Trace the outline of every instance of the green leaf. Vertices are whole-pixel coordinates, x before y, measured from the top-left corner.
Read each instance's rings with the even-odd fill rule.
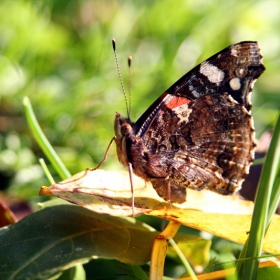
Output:
[[[210,254],[209,256],[210,250],[211,242],[210,240],[206,240],[199,237],[178,233],[175,238],[174,238],[178,246],[190,264],[195,268],[203,268],[208,264],[210,259]],[[173,257],[174,259],[178,259],[178,256],[173,247],[169,247],[167,255],[170,257]]]
[[[131,279],[135,280],[139,279],[140,280],[147,280],[149,279],[141,267],[122,263],[115,260],[111,260],[97,259],[98,260],[93,260],[89,263],[85,265],[86,272],[87,276],[87,280],[100,279],[112,280],[113,279],[127,280]]]
[[[146,263],[150,258],[152,245],[155,237],[158,233],[148,226],[131,218],[119,218],[106,215],[100,215],[83,208],[71,205],[61,205],[46,208],[40,211],[25,217],[16,224],[10,227],[10,231],[4,234],[0,238],[0,260],[1,266],[0,279],[46,279],[57,274],[62,270],[90,260],[93,255],[104,258],[114,258],[118,260],[129,264],[138,265]]]
[[[62,273],[58,279],[59,280],[70,280],[68,279],[75,280],[84,280],[86,279],[86,275],[85,271],[83,267],[83,265],[79,264],[81,265],[77,265],[66,270]]]
[[[258,271],[258,276],[257,280],[271,280],[280,279],[280,268],[278,267],[263,267],[265,268],[260,268]]]

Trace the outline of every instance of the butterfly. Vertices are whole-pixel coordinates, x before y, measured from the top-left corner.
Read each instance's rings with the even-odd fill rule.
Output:
[[[120,114],[116,113],[114,125],[116,146],[118,158],[123,165],[129,167],[138,176],[151,183],[160,197],[171,203],[182,203],[186,201],[187,188],[198,190],[207,189],[224,195],[231,194],[239,190],[253,160],[255,145],[253,120],[251,116],[251,106],[250,97],[254,83],[265,69],[258,43],[251,41],[245,41],[229,46],[203,62],[182,77],[161,95],[143,114],[135,123],[128,118],[123,118]]]

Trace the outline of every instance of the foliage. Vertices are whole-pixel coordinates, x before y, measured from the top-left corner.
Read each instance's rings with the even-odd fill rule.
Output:
[[[116,38],[120,65],[127,86],[126,55],[133,55],[132,74],[132,95],[133,105],[132,116],[134,120],[168,87],[197,63],[230,44],[245,40],[257,40],[261,45],[267,70],[256,84],[253,96],[253,114],[258,138],[265,131],[273,128],[279,113],[280,96],[279,75],[279,0],[236,1],[208,1],[204,0],[178,1],[167,0],[161,1],[106,1],[98,0],[40,1],[20,0],[16,1],[2,0],[0,7],[0,101],[0,166],[1,186],[8,198],[28,200],[30,207],[35,207],[37,201],[44,201],[38,195],[39,186],[48,184],[38,163],[38,158],[45,157],[29,132],[23,112],[22,100],[24,96],[28,96],[32,103],[41,126],[60,157],[72,174],[97,165],[103,157],[105,149],[113,135],[113,120],[116,109],[125,114],[125,107],[111,47],[111,38]],[[111,169],[121,169],[112,148],[104,168]],[[166,275],[178,277],[167,270]],[[216,254],[222,253],[216,248],[212,247]],[[61,179],[53,172],[56,182]],[[49,170],[54,171],[53,167],[48,163]],[[148,223],[159,223],[156,219]]]

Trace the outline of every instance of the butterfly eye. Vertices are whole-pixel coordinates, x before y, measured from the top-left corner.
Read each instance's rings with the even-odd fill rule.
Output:
[[[131,133],[133,130],[130,124],[126,123],[124,123],[123,125],[122,123],[121,129],[121,133],[123,136],[127,136],[127,135],[131,134]]]

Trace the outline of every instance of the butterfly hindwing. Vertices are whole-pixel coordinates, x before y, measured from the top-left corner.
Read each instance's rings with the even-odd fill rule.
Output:
[[[253,150],[255,145],[253,139],[254,135],[250,116],[243,106],[234,101],[228,94],[213,94],[203,96],[191,102],[172,109],[164,106],[158,113],[142,138],[142,143],[145,148],[149,150],[147,157],[152,156],[151,160],[147,159],[146,174],[149,176],[154,187],[164,199],[168,200],[170,195],[172,202],[185,202],[185,188],[190,188],[198,190],[204,189],[208,189],[224,194],[230,194],[240,187],[240,181],[248,171],[248,165],[252,162]],[[158,162],[162,169],[166,171],[166,179],[156,178],[156,174],[153,167],[153,162]],[[167,194],[168,184],[170,184],[171,192]],[[183,114],[188,111],[187,115]]]

